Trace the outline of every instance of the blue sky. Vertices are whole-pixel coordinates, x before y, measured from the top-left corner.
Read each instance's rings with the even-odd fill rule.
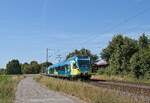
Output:
[[[45,61],[45,50],[47,47],[52,49],[49,53],[53,55],[49,59],[52,61],[56,61],[55,59],[56,55],[60,54],[64,57],[69,52],[75,49],[75,48],[79,49],[83,47],[90,49],[94,53],[99,54],[102,48],[106,47],[106,46],[113,36],[118,33],[122,33],[133,38],[138,38],[141,33],[145,32],[148,36],[150,32],[150,6],[149,8],[150,2],[149,0],[1,0],[0,3],[0,49],[0,67],[4,67],[7,62],[12,59],[18,59],[22,62],[29,62],[32,60],[36,60],[40,62]]]

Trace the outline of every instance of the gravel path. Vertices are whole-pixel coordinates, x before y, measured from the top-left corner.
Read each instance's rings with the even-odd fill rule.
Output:
[[[52,91],[48,90],[47,88],[42,86],[38,83],[34,81],[32,77],[26,77],[26,78],[22,80],[19,84],[17,88],[16,97],[15,103],[81,103],[80,101],[75,98],[66,96],[62,94]]]

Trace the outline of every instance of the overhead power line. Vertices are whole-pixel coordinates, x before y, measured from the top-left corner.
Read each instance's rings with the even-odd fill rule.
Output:
[[[129,22],[130,21],[143,14],[149,11],[150,8],[145,8],[147,9],[144,9],[134,15],[131,16],[125,19],[119,23],[110,28],[109,28],[100,34],[106,34],[104,33],[110,32],[116,29],[122,25]],[[94,36],[86,40],[81,43],[80,44],[80,45],[84,45],[85,43],[93,41],[97,38],[98,38],[98,35],[94,35]]]
[[[62,57],[60,54],[58,55],[57,55],[56,59],[58,59],[59,63],[61,61]]]

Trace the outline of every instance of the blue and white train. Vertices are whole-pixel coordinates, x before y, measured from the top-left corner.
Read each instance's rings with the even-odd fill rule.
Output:
[[[90,78],[91,70],[90,61],[90,57],[86,56],[75,56],[73,57],[68,59],[64,61],[53,65],[48,67],[47,70],[47,75],[56,77],[71,78],[86,78],[86,79]]]

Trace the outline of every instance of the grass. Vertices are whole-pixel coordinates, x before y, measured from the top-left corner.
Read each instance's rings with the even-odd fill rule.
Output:
[[[138,79],[131,77],[127,75],[126,76],[122,76],[116,75],[118,76],[113,75],[109,76],[105,74],[101,75],[97,74],[95,75],[94,76],[93,74],[92,79],[104,80],[117,81],[127,82],[134,83],[138,83],[143,84],[143,83],[147,85],[150,85],[150,79],[148,80],[142,79]]]
[[[69,81],[57,79],[43,76],[36,76],[38,77],[33,78],[37,81],[46,86],[50,89],[56,91],[63,92],[70,95],[75,96],[89,103],[145,103],[140,99],[138,100],[133,97],[129,96],[130,95],[125,95],[121,94],[118,92],[113,90],[107,89],[102,88],[90,85],[89,84],[78,81]]]
[[[13,103],[15,96],[16,89],[17,85],[19,82],[23,77],[21,76],[12,76],[4,75],[0,75],[0,103]]]

